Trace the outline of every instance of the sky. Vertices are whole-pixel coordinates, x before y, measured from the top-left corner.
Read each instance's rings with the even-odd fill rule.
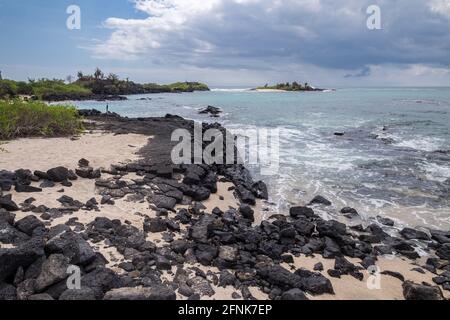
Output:
[[[450,86],[450,0],[69,0],[0,0],[0,68],[4,78],[23,80],[30,78],[65,78],[80,71],[92,73],[95,67],[99,67],[106,73],[112,72],[138,82],[202,81],[213,87],[246,87],[278,82],[307,82],[320,87],[368,86]],[[81,30],[70,30],[66,23],[70,15],[66,11],[71,4],[80,7]],[[366,21],[374,17],[366,9],[375,4],[380,10],[380,29],[370,30]]]

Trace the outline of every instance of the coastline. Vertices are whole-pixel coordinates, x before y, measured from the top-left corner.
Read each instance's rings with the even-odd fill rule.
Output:
[[[45,171],[60,166],[75,170],[94,172],[78,167],[78,159],[87,158],[94,169],[100,169],[101,176],[68,180],[72,186],[62,186],[60,181],[36,193],[3,190],[3,196],[12,195],[12,200],[20,206],[13,224],[9,215],[3,210],[0,220],[10,232],[10,238],[1,239],[0,260],[42,235],[54,234],[52,230],[61,229],[81,243],[89,242],[91,257],[100,252],[109,263],[97,256],[86,261],[71,261],[85,270],[86,296],[94,294],[96,299],[111,298],[149,297],[146,288],[159,298],[250,299],[393,299],[410,298],[426,292],[434,297],[440,297],[439,292],[449,299],[449,291],[435,285],[432,278],[444,285],[449,282],[445,272],[449,272],[447,250],[450,236],[448,232],[434,233],[433,239],[426,235],[430,256],[441,250],[441,259],[423,261],[404,257],[415,257],[414,235],[424,237],[413,230],[409,232],[408,239],[389,236],[376,226],[350,228],[335,221],[326,221],[315,214],[314,208],[323,204],[291,208],[290,216],[274,216],[264,222],[260,220],[263,199],[257,199],[256,185],[243,167],[199,166],[186,167],[172,166],[169,157],[172,144],[169,137],[174,128],[191,128],[192,122],[178,117],[130,119],[83,110],[89,132],[76,139],[19,139],[3,145],[0,167],[11,172],[20,169]],[[52,279],[51,284],[29,295],[46,294],[56,299],[75,293],[53,289],[65,279]],[[371,274],[365,269],[375,264],[388,274],[380,275],[381,289],[369,290],[366,283]],[[94,274],[110,274],[115,281],[97,290],[86,283]],[[36,180],[33,174],[21,172],[13,177],[25,185],[37,188],[47,179]],[[200,179],[192,185],[183,179],[191,172]],[[18,268],[9,265],[4,271],[12,275]],[[391,260],[384,255],[397,250],[397,257]],[[60,250],[69,259],[73,252]],[[224,130],[220,125],[208,125]],[[51,257],[45,249],[46,260]],[[410,271],[419,266],[421,271]],[[90,266],[96,260],[96,269]],[[425,281],[433,287],[423,286]],[[111,269],[117,277],[111,275]]]

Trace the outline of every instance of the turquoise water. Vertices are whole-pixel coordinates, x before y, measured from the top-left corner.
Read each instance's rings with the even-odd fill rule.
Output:
[[[280,142],[280,169],[277,175],[259,177],[268,183],[272,197],[268,206],[268,214],[277,212],[285,213],[291,204],[306,204],[315,194],[321,194],[333,201],[334,207],[322,210],[325,215],[335,216],[336,210],[348,205],[355,207],[367,221],[379,214],[390,217],[402,225],[450,228],[450,88],[353,88],[327,92],[296,93],[278,92],[257,92],[245,90],[217,90],[184,94],[166,94],[130,96],[128,101],[108,102],[110,110],[129,117],[162,116],[169,113],[200,121],[219,121],[229,128],[277,128],[281,129]],[[198,109],[209,105],[220,107],[224,113],[221,118],[214,119],[198,114]],[[80,108],[95,108],[104,111],[106,102],[77,102]],[[343,137],[334,136],[334,132],[346,132]],[[259,176],[259,169],[252,166],[253,174]],[[145,97],[152,100],[139,100]]]

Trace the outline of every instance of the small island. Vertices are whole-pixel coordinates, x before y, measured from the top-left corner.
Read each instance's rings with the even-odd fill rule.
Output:
[[[268,84],[262,87],[258,87],[253,90],[258,91],[290,91],[294,92],[303,91],[324,91],[324,89],[321,89],[315,88],[306,83],[302,85],[297,82],[294,81],[293,83],[279,83],[275,85],[271,86]]]
[[[141,84],[128,80],[130,79],[121,80],[118,75],[112,73],[105,75],[101,70],[97,68],[93,75],[86,75],[79,71],[77,75],[77,80],[73,81],[72,77],[68,76],[66,80],[60,79],[28,79],[28,82],[22,81],[4,80],[0,79],[0,99],[23,97],[27,99],[49,101],[49,102],[70,100],[74,101],[91,100],[126,100],[125,95],[142,94],[167,93],[179,93],[210,90],[206,84],[195,82],[180,82],[164,85],[153,83]]]

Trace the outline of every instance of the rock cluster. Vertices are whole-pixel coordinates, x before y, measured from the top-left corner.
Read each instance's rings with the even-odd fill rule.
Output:
[[[419,258],[415,248],[417,241],[425,241],[431,254],[436,252],[436,257],[429,258],[423,268],[436,274],[433,282],[446,290],[450,290],[450,233],[436,230],[424,231],[406,228],[396,237],[389,235],[377,224],[349,227],[337,221],[323,219],[315,212],[315,206],[330,206],[331,202],[320,196],[315,197],[308,206],[295,206],[290,208],[289,216],[276,215],[256,225],[253,206],[257,199],[268,199],[267,186],[262,182],[255,182],[246,168],[241,165],[172,165],[163,161],[156,162],[146,157],[140,161],[124,165],[115,165],[109,170],[100,171],[90,167],[87,159],[81,159],[75,172],[63,167],[54,168],[44,172],[33,172],[21,169],[14,172],[0,171],[0,188],[4,191],[25,188],[23,192],[39,192],[28,188],[34,182],[70,186],[70,182],[78,178],[93,179],[101,196],[101,205],[113,205],[117,199],[125,198],[129,201],[148,203],[157,213],[156,217],[146,216],[141,229],[126,221],[112,220],[100,216],[87,225],[79,224],[76,218],[69,219],[66,224],[50,227],[41,221],[49,221],[66,213],[81,210],[99,210],[95,197],[85,203],[64,195],[58,199],[62,208],[35,207],[33,197],[18,206],[9,195],[0,194],[0,243],[12,246],[0,249],[0,299],[41,300],[45,299],[76,300],[102,299],[109,300],[172,300],[178,294],[192,300],[215,295],[214,287],[233,286],[236,291],[232,296],[253,299],[249,287],[258,287],[273,300],[306,300],[308,295],[335,294],[330,280],[322,274],[324,266],[317,263],[313,272],[293,265],[297,257],[318,255],[334,260],[334,267],[326,272],[331,277],[351,276],[360,281],[364,278],[363,271],[373,266],[380,255],[396,253],[411,259]],[[236,196],[241,202],[241,206],[223,211],[217,207],[208,213],[201,203],[217,191],[218,181],[231,182]],[[402,280],[405,299],[443,299],[439,286],[409,283],[401,274],[386,270],[385,274]],[[108,260],[92,248],[91,244],[103,243],[116,249],[125,259],[118,265],[124,272],[120,275],[107,268]],[[69,266],[77,266],[81,273],[81,289],[68,289]],[[158,121],[143,119],[133,122],[133,128],[141,126],[147,121],[191,125],[180,117],[170,116]],[[32,215],[16,221],[13,211],[42,213],[40,220]],[[340,212],[350,219],[359,216],[355,209],[345,208]],[[118,130],[123,130],[132,120],[119,119]],[[163,241],[158,243],[147,240],[154,234],[161,234]],[[379,217],[378,221],[383,225],[391,226],[396,222]],[[197,263],[205,267],[217,267],[218,273],[195,267]],[[152,141],[152,147],[165,153],[162,144]],[[348,257],[362,259],[357,266],[349,261]],[[130,172],[139,178],[126,179]],[[186,205],[184,209],[177,209],[178,204]],[[281,264],[288,264],[293,269],[289,270]],[[169,281],[163,274],[173,276]]]
[[[212,117],[219,117],[219,116],[222,112],[219,108],[212,106],[208,106],[205,108],[200,110],[199,113],[200,114],[208,114]]]

